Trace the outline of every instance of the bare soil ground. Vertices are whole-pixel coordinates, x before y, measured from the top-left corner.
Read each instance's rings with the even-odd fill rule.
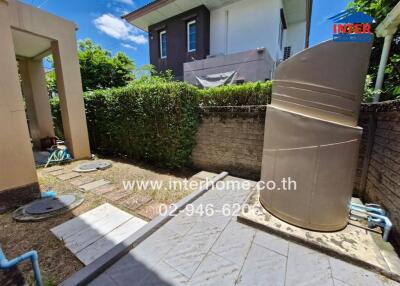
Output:
[[[38,169],[38,174],[41,190],[45,191],[51,188],[56,191],[58,195],[65,193],[77,193],[85,198],[84,202],[78,207],[68,213],[39,222],[28,222],[24,223],[13,221],[12,212],[0,215],[0,243],[6,255],[9,259],[33,249],[38,251],[42,274],[46,285],[55,285],[83,267],[82,263],[51,233],[50,229],[64,222],[107,202],[125,211],[147,220],[151,220],[158,212],[160,204],[172,204],[193,191],[183,186],[172,189],[168,187],[171,180],[184,182],[185,179],[189,179],[195,172],[188,170],[180,170],[176,172],[171,172],[117,159],[106,159],[111,161],[113,166],[106,170],[82,174],[81,177],[63,181],[48,173],[46,169]],[[93,180],[104,179],[110,181],[115,188],[112,192],[118,192],[125,196],[118,198],[109,193],[102,195],[90,192],[81,192],[71,182],[82,178]],[[163,182],[164,189],[156,190],[150,187],[145,190],[137,188],[124,191],[122,180],[143,180],[157,180]],[[21,264],[19,268],[30,285],[34,284],[30,263],[26,262]],[[87,161],[76,161],[62,166],[65,172],[69,172],[78,165]],[[144,201],[140,207],[129,205],[128,201]]]

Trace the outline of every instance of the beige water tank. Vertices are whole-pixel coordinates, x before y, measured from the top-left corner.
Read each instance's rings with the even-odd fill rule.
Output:
[[[265,189],[260,191],[260,203],[272,214],[289,223],[312,230],[333,231],[346,227],[362,130],[357,124],[361,99],[370,56],[371,43],[341,42],[327,41],[298,53],[279,65],[273,78],[272,103],[267,107],[261,178],[264,181],[274,180],[282,188],[281,181],[288,178],[296,182],[296,189],[286,190],[281,189],[269,190]]]

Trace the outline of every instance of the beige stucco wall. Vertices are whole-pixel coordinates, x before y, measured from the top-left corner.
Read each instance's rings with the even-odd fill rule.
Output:
[[[15,49],[11,30],[16,30],[49,39],[55,60],[58,87],[59,91],[67,146],[75,159],[88,158],[91,154],[89,144],[83,98],[83,94],[80,73],[75,34],[76,26],[71,22],[14,0],[0,0],[0,37],[1,41],[0,50],[0,123],[1,127],[0,142],[0,211],[4,202],[6,191],[19,190],[25,186],[31,190],[37,189],[37,177],[33,157],[32,148],[29,135],[24,103],[19,80]],[[52,125],[49,119],[50,113],[44,82],[44,72],[38,71],[41,67],[40,59],[27,59],[24,78],[29,80],[24,85],[25,90],[31,97],[26,100],[30,106],[29,113],[35,113],[34,119],[37,129],[34,133],[40,137],[53,134]],[[14,191],[13,195],[18,196],[18,192]]]
[[[29,121],[30,134],[34,143],[37,147],[40,147],[40,139],[47,137],[54,137],[54,129],[46,84],[45,75],[41,60],[19,60],[19,69],[21,80],[21,86],[26,105],[26,110]]]
[[[62,18],[49,14],[37,9],[14,0],[9,0],[8,11],[10,18],[11,27],[52,39],[52,51],[55,62],[57,77],[57,84],[60,97],[63,121],[64,131],[67,146],[75,159],[87,158],[90,157],[90,150],[87,129],[86,119],[84,109],[83,95],[77,50],[75,32],[77,28],[75,24]]]
[[[10,23],[12,27],[55,40],[59,40],[64,38],[70,36],[71,31],[75,31],[77,27],[74,23],[57,16],[45,12],[41,10],[14,0],[8,0],[8,11]]]
[[[0,138],[0,190],[10,189],[37,182],[37,180],[27,126],[24,104],[22,97],[18,75],[17,65],[9,22],[9,15],[6,2],[0,0],[0,37],[2,41],[0,48],[0,123],[1,127]]]

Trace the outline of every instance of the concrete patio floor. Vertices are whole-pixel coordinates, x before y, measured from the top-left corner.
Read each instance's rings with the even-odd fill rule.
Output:
[[[115,263],[89,284],[93,286],[108,285],[122,286],[129,285],[293,285],[333,285],[337,286],[348,285],[400,285],[387,278],[340,260],[238,222],[235,216],[225,216],[220,212],[224,204],[242,204],[251,190],[231,189],[220,190],[213,188],[195,201],[193,206],[212,204],[215,213],[211,216],[195,214],[191,217],[186,210],[181,212]],[[223,180],[242,180],[228,176]]]

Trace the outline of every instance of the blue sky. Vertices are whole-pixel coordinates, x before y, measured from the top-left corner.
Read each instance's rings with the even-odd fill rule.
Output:
[[[351,0],[313,0],[313,7],[311,23],[310,38],[310,45],[314,45],[324,41],[332,38],[332,23],[329,19],[328,21],[327,18],[336,14],[345,9],[350,1]]]
[[[80,27],[77,33],[77,39],[91,38],[94,42],[99,44],[113,53],[118,51],[122,51],[135,61],[136,65],[140,66],[149,62],[148,49],[148,42],[146,34],[121,20],[120,16],[152,1],[149,0],[22,0],[26,3],[65,18],[74,22]],[[313,11],[311,25],[310,44],[313,45],[332,37],[332,24],[327,18],[339,12],[345,8],[350,0],[313,0]]]

